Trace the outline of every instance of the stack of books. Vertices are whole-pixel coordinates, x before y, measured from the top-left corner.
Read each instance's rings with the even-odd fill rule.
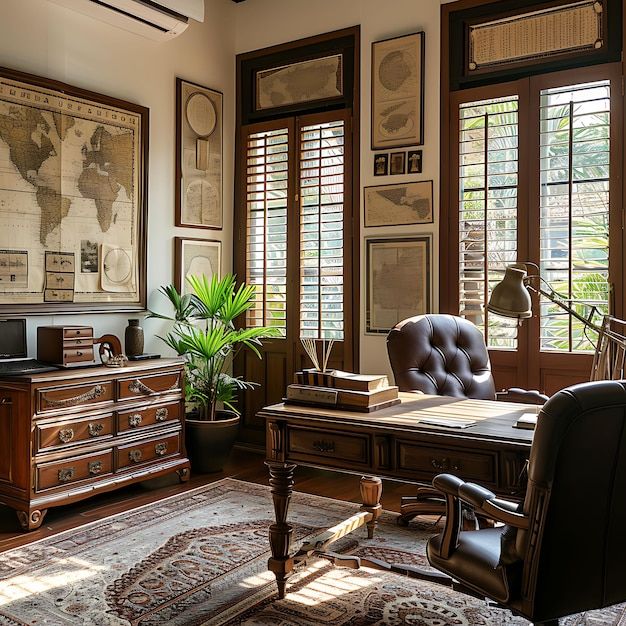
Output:
[[[389,385],[387,377],[383,375],[364,375],[334,370],[323,372],[315,370],[304,370],[296,373],[296,382],[288,386],[285,402],[291,404],[297,404],[317,406],[326,406],[353,411],[370,412],[391,406],[400,402],[398,395],[398,387]]]

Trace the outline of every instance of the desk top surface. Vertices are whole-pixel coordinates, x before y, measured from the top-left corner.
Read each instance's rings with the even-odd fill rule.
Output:
[[[420,431],[462,437],[472,437],[492,439],[501,439],[522,444],[531,444],[534,431],[512,427],[523,413],[536,413],[541,407],[526,404],[439,396],[400,392],[401,403],[394,406],[369,413],[364,413],[334,409],[330,407],[319,407],[278,404],[266,407],[260,411],[260,416],[267,418],[282,418],[316,420],[335,423],[338,427],[342,424],[381,429]],[[465,427],[451,427],[433,422],[445,422],[446,418]]]

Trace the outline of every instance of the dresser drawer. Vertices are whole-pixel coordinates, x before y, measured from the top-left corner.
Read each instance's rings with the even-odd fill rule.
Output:
[[[93,329],[89,327],[64,327],[63,330],[63,336],[64,340],[68,340],[76,338],[86,338],[93,337]]]
[[[93,345],[88,347],[74,346],[75,345],[69,346],[64,343],[63,350],[63,364],[88,361],[90,362],[94,360]]]
[[[111,449],[88,455],[78,456],[58,461],[36,465],[36,492],[57,487],[61,487],[84,480],[93,479],[100,476],[112,473],[113,463],[113,451]]]
[[[36,439],[38,451],[51,450],[87,441],[94,441],[104,438],[111,437],[114,431],[113,424],[113,415],[96,416],[75,420],[48,424],[36,423]]]
[[[131,444],[121,446],[116,449],[117,459],[117,469],[121,470],[151,462],[160,460],[164,458],[178,454],[180,451],[180,432],[168,435],[140,440]]]
[[[157,424],[162,424],[175,421],[179,421],[181,412],[180,407],[180,402],[176,401],[170,403],[135,409],[118,413],[118,432],[123,433],[134,431]]]
[[[111,381],[95,382],[86,384],[57,387],[51,387],[37,390],[37,412],[56,411],[71,408],[105,403],[114,401],[114,387]]]
[[[182,383],[180,371],[174,371],[160,374],[122,379],[118,380],[118,395],[119,399],[123,399],[147,397],[169,393],[181,392],[181,385]]]
[[[288,427],[287,434],[287,446],[289,457],[295,459],[299,458],[306,460],[323,464],[331,464],[339,460],[348,461],[353,464],[364,466],[369,465],[371,457],[370,450],[370,438],[366,435],[346,434],[325,430],[308,429],[296,427]]]
[[[474,480],[484,484],[495,485],[497,481],[497,453],[492,453],[424,445],[410,442],[398,441],[396,445],[397,470],[405,475],[421,479],[428,479],[440,473],[450,472],[465,480]]]

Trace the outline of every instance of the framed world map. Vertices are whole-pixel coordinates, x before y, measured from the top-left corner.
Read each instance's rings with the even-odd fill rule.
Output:
[[[0,68],[0,315],[85,311],[129,311],[146,309],[146,253],[145,230],[147,215],[146,201],[148,108],[47,79]]]
[[[423,32],[372,43],[372,112],[371,127],[372,149],[396,148],[423,144],[423,97],[425,36]]]

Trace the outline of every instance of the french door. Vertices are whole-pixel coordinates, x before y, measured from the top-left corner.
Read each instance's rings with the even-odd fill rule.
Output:
[[[535,388],[551,393],[570,384],[589,379],[595,339],[582,324],[549,301],[533,295],[533,317],[521,325],[484,310],[492,287],[501,279],[507,264],[528,261],[538,265],[541,278],[584,315],[590,310],[580,302],[595,304],[600,313],[624,314],[624,246],[621,209],[622,141],[621,71],[617,64],[547,74],[510,82],[451,93],[450,112],[450,187],[446,251],[442,276],[450,278],[442,288],[442,308],[465,316],[483,329],[498,388],[517,386]]]
[[[330,367],[354,370],[354,355],[353,310],[354,257],[352,185],[351,118],[349,109],[276,120],[242,127],[237,220],[235,227],[237,240],[236,273],[257,289],[255,305],[246,316],[245,327],[268,326],[276,329],[280,336],[264,342],[261,361],[251,352],[243,352],[235,370],[247,380],[259,382],[259,388],[246,393],[243,402],[243,439],[254,442],[261,439],[263,426],[254,416],[264,406],[281,401],[297,370],[311,365],[299,340],[303,337],[335,340]]]

